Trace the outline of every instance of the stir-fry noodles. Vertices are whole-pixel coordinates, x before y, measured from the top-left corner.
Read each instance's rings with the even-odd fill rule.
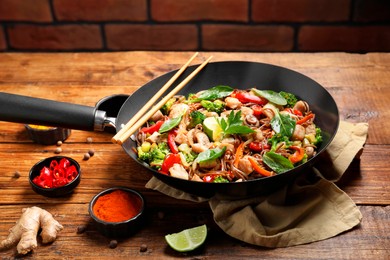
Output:
[[[285,172],[305,162],[315,155],[317,145],[322,141],[321,130],[314,124],[315,114],[311,112],[308,104],[291,93],[257,89],[243,90],[234,89],[227,86],[218,86],[187,96],[176,96],[168,101],[159,111],[152,116],[146,125],[139,130],[136,136],[138,158],[161,173],[188,180],[208,182],[235,182],[267,177]]]

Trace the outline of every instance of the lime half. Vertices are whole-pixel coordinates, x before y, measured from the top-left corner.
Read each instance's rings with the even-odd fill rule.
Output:
[[[206,224],[201,226],[195,227],[194,228],[186,229],[178,233],[171,234],[165,235],[165,239],[170,246],[171,247],[175,250],[181,252],[186,252],[191,251],[197,248],[202,245],[205,241],[207,236],[207,228]]]
[[[213,117],[207,117],[203,122],[203,127],[204,131],[213,142],[218,141],[222,138],[223,134],[223,131],[221,127],[218,122],[219,118]]]

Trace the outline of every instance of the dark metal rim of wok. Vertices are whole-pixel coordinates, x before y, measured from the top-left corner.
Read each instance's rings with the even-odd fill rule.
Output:
[[[333,139],[337,131],[339,123],[339,113],[335,101],[326,89],[310,78],[300,73],[283,67],[262,63],[252,62],[233,61],[210,63],[191,81],[177,94],[187,95],[219,85],[227,85],[233,88],[244,89],[255,87],[259,89],[271,89],[275,91],[284,91],[293,93],[303,100],[307,101],[311,109],[316,115],[316,125],[323,130],[323,141],[317,149],[317,154],[305,163],[289,171],[274,176],[234,183],[205,183],[185,180],[161,174],[138,159],[134,151],[137,143],[129,139],[123,144],[123,148],[129,156],[142,165],[152,171],[153,175],[165,183],[177,189],[200,196],[207,197],[218,195],[225,197],[239,198],[259,194],[266,194],[276,190],[296,178],[298,174],[312,165],[318,157],[327,147]],[[126,100],[119,111],[116,123],[117,131],[119,131],[121,125],[126,123],[158,90],[162,86],[174,75],[175,70],[153,79],[135,92]],[[179,77],[170,89],[171,90],[197,67],[197,65],[188,67],[183,75]]]

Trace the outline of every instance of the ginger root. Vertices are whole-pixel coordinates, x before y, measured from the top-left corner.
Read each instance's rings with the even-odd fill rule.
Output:
[[[40,234],[43,243],[48,243],[53,242],[56,238],[58,232],[63,229],[63,226],[53,218],[52,214],[45,210],[35,206],[23,209],[23,213],[20,218],[15,225],[15,226],[10,229],[10,233],[7,238],[0,243],[0,249],[8,248],[15,244],[19,242],[17,246],[17,250],[19,254],[26,254],[37,247],[37,235],[41,226],[42,230]]]

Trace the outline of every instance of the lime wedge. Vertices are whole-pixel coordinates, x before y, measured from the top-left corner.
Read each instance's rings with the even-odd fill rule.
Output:
[[[217,120],[219,120],[215,117],[207,117],[203,122],[203,129],[204,131],[212,141],[218,141],[222,138],[223,134],[223,131]]]
[[[186,252],[191,251],[197,248],[202,245],[205,241],[207,236],[207,228],[206,224],[201,226],[195,227],[194,228],[186,229],[178,233],[170,234],[166,235],[165,238],[166,241],[169,245],[171,247],[175,250],[179,252]]]

